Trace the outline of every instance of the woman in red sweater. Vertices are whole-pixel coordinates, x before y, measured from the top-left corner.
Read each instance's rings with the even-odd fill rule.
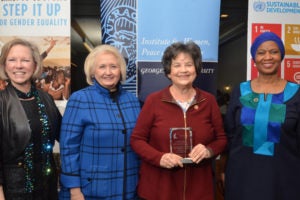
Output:
[[[173,82],[169,86],[148,96],[140,114],[135,128],[131,137],[131,144],[133,149],[140,157],[142,161],[140,171],[140,179],[138,185],[138,194],[141,199],[152,200],[193,200],[197,199],[206,200],[214,200],[212,160],[225,149],[227,142],[226,136],[223,129],[223,125],[220,111],[214,96],[192,85],[196,77],[200,72],[202,63],[201,50],[193,41],[185,44],[179,42],[171,45],[165,51],[162,59],[165,75]]]

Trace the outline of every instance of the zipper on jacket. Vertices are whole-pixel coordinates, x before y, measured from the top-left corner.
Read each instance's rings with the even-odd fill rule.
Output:
[[[183,196],[183,200],[187,199],[186,198],[186,176],[187,170],[185,165],[184,168],[184,181]],[[187,112],[191,105],[184,111],[183,110],[184,124],[184,128],[187,128],[186,115]],[[185,129],[185,141],[187,138],[187,132]],[[185,143],[186,145],[186,142]]]
[[[202,102],[206,100],[206,98],[203,98],[198,101],[196,101],[194,100],[189,106],[186,110],[186,111],[183,110],[179,104],[174,101],[162,100],[163,101],[175,104],[181,108],[179,109],[182,109],[184,121],[184,128],[187,128],[187,119],[186,121],[187,116],[186,114],[190,108],[191,107]],[[185,165],[184,166],[184,178],[183,182],[184,180],[183,196],[183,200],[187,199],[186,198],[186,187],[187,187],[186,185],[187,169]]]

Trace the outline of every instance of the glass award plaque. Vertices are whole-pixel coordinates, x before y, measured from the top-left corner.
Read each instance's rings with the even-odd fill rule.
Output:
[[[170,152],[178,155],[182,157],[183,157],[182,162],[183,164],[193,163],[193,161],[188,156],[193,147],[192,142],[192,131],[191,127],[177,127],[175,128],[170,128]]]

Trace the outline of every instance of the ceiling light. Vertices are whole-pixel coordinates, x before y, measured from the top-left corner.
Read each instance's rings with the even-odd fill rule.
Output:
[[[227,14],[221,14],[221,16],[219,17],[224,18],[228,18],[230,16]]]

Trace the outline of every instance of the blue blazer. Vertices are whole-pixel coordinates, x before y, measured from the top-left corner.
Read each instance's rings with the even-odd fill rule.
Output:
[[[63,118],[60,139],[60,150],[62,170],[60,180],[62,186],[60,192],[60,199],[70,199],[69,188],[80,187],[86,199],[111,199],[115,200],[122,199],[135,199],[138,176],[139,161],[137,156],[132,150],[129,144],[129,139],[136,122],[140,109],[140,105],[138,100],[133,94],[126,91],[119,85],[118,93],[112,94],[106,89],[101,86],[95,81],[93,85],[73,93],[69,99]]]

